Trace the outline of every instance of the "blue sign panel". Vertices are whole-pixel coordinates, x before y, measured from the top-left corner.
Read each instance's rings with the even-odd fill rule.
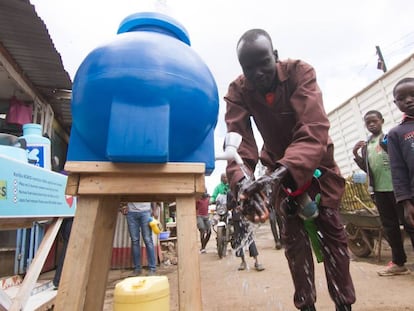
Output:
[[[65,194],[67,180],[67,176],[33,165],[15,160],[11,158],[0,155],[0,218],[19,217],[57,217],[74,216],[76,207],[76,198]]]
[[[44,168],[45,167],[44,154],[44,146],[27,146],[26,148],[28,155],[28,162],[34,165],[39,166]]]

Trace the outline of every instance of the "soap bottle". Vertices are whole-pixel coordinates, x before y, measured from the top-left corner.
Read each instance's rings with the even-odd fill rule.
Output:
[[[51,144],[50,140],[42,135],[42,125],[33,123],[28,123],[23,125],[23,134],[22,138],[26,139],[26,149],[29,163],[30,163],[36,166],[42,167],[46,169],[51,170]]]

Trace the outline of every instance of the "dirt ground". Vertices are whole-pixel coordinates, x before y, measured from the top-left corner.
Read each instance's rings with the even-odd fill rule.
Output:
[[[200,265],[203,311],[223,311],[231,310],[252,311],[256,310],[265,311],[292,311],[296,310],[293,304],[293,286],[283,250],[275,250],[270,227],[267,223],[258,228],[255,233],[255,239],[260,253],[259,257],[266,269],[260,273],[251,268],[254,263],[252,259],[248,259],[249,270],[238,271],[239,261],[231,251],[224,259],[219,259],[216,250],[214,232],[207,247],[207,254],[200,254]],[[357,295],[357,301],[353,306],[354,311],[403,311],[414,310],[414,253],[407,238],[405,244],[408,257],[408,266],[413,272],[408,275],[389,277],[379,277],[376,272],[390,261],[390,248],[385,241],[382,245],[382,257],[379,263],[375,255],[365,258],[353,257],[351,264],[351,271]],[[316,305],[317,311],[326,311],[335,309],[333,304],[329,297],[324,273],[323,264],[316,264],[317,301]],[[178,310],[177,266],[173,265],[168,266],[161,264],[157,273],[168,276],[170,288],[170,311]],[[112,310],[113,290],[117,282],[127,277],[130,271],[120,270],[112,270],[109,277],[104,309],[106,311]],[[191,306],[186,306],[185,310],[191,311]]]

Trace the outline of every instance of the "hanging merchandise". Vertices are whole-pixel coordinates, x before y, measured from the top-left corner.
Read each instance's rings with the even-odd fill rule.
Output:
[[[10,124],[14,124],[23,125],[27,123],[31,123],[32,121],[33,105],[31,104],[27,104],[22,101],[19,100],[14,96],[10,99],[8,112],[6,116],[6,122]]]

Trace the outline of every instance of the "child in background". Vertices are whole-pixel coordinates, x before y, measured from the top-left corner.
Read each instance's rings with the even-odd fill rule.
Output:
[[[401,123],[390,130],[388,136],[388,151],[390,158],[390,162],[392,175],[392,179],[396,200],[403,205],[405,219],[408,224],[414,227],[414,77],[409,77],[401,80],[396,84],[393,90],[394,102],[399,109],[404,113],[404,117]]]
[[[389,158],[385,145],[383,142],[384,135],[382,128],[384,121],[382,114],[376,110],[370,110],[364,116],[364,120],[366,127],[371,134],[367,142],[363,141],[359,141],[353,149],[354,159],[358,166],[368,174],[370,192],[373,192],[383,228],[392,252],[392,261],[388,264],[386,268],[377,272],[381,276],[389,276],[406,274],[410,272],[405,265],[407,258],[400,229],[400,223],[403,219],[402,206],[397,204],[394,196]],[[404,228],[414,242],[414,227],[404,224]],[[361,149],[361,156],[357,153]]]

